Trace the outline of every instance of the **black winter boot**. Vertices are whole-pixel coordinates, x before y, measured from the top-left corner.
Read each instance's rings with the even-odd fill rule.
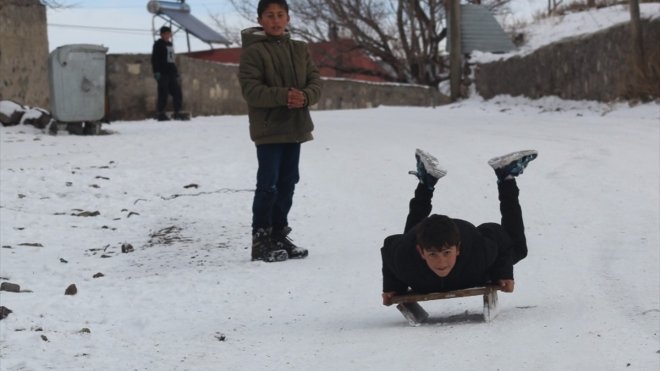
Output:
[[[157,121],[169,121],[171,120],[169,116],[166,113],[162,112],[158,112],[156,116]]]
[[[172,117],[174,120],[183,121],[189,121],[190,119],[190,115],[186,113],[180,112],[175,112]]]
[[[252,251],[251,256],[253,261],[257,260],[261,260],[265,262],[277,262],[284,261],[288,259],[287,251],[278,246],[273,240],[272,238],[270,229],[259,228],[253,233],[252,240]]]
[[[304,258],[308,256],[308,250],[302,247],[296,246],[288,236],[292,229],[288,226],[286,226],[282,229],[277,231],[273,231],[272,238],[278,248],[283,249],[287,252],[289,258],[296,259],[300,259]]]

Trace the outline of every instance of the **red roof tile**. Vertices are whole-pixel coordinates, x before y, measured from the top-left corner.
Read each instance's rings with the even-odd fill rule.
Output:
[[[313,59],[322,77],[330,77],[377,82],[388,81],[383,77],[385,74],[382,68],[350,39],[339,39],[334,41],[329,41],[309,44],[309,49]],[[211,50],[186,53],[189,57],[223,63],[229,63],[238,64],[240,59],[241,48],[223,48]]]

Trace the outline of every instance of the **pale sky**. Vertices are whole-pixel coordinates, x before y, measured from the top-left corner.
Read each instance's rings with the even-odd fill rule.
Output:
[[[167,22],[155,16],[147,11],[148,0],[60,0],[61,3],[72,5],[71,9],[47,10],[48,24],[49,47],[51,51],[60,46],[71,44],[93,44],[107,46],[109,54],[124,53],[150,53],[154,40],[152,28],[158,29]],[[238,32],[243,28],[256,25],[256,8],[257,0],[249,0],[255,3],[255,22],[246,20],[236,13],[228,0],[186,0],[191,9],[191,14],[213,28],[217,30],[209,14],[222,14],[230,27]],[[527,20],[535,13],[546,7],[546,0],[512,0],[512,6],[515,10],[516,18]],[[174,35],[174,44],[177,52],[182,53],[188,50],[184,31]],[[191,36],[191,51],[210,49],[208,45]],[[233,35],[224,35],[231,40]],[[221,48],[223,45],[215,45],[214,48]]]
[[[47,9],[49,46],[51,51],[60,46],[71,44],[90,44],[103,45],[109,48],[108,53],[150,53],[154,40],[152,28],[158,29],[167,22],[147,11],[147,0],[60,0],[61,3],[72,5],[70,9]],[[236,30],[257,24],[245,20],[236,13],[228,0],[187,0],[186,4],[191,7],[191,14],[213,28],[217,30],[209,14],[222,14],[229,24],[235,25]],[[176,52],[186,52],[188,48],[184,32],[175,33],[174,41]],[[192,50],[209,50],[208,44],[200,41],[191,35],[190,40]],[[214,45],[216,49],[223,45]]]

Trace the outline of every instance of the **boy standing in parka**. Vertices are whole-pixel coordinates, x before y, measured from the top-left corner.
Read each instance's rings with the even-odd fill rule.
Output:
[[[289,22],[288,5],[285,0],[260,0],[257,9],[259,27],[248,28],[242,31],[242,50],[239,68],[239,78],[243,96],[248,105],[249,127],[251,138],[256,145],[258,164],[256,189],[253,202],[252,239],[252,260],[262,260],[268,262],[282,261],[291,258],[305,258],[308,254],[307,249],[294,245],[289,236],[288,214],[291,207],[295,186],[299,180],[299,160],[301,143],[312,140],[313,124],[308,107],[318,102],[321,94],[321,82],[318,70],[312,61],[305,42],[291,40],[287,26]]]
[[[488,163],[496,172],[502,224],[486,223],[476,226],[466,221],[436,214],[429,216],[432,207],[431,202],[436,182],[446,175],[446,171],[440,168],[436,158],[418,149],[415,155],[417,162],[417,170],[410,173],[417,176],[419,182],[411,202],[404,233],[387,237],[381,250],[383,282],[383,305],[390,305],[394,296],[412,291],[416,293],[442,292],[481,286],[488,284],[496,285],[503,292],[514,292],[513,265],[527,256],[527,247],[521,208],[518,199],[519,191],[515,178],[522,173],[530,161],[537,157],[537,152],[532,150],[515,152],[491,159]]]

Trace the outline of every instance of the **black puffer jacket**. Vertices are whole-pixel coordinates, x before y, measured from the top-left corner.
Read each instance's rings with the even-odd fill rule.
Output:
[[[459,229],[461,240],[461,249],[454,267],[448,276],[441,278],[434,273],[420,256],[416,249],[416,227],[405,234],[393,235],[386,238],[381,249],[383,282],[383,292],[405,293],[410,289],[417,293],[442,292],[480,286],[501,279],[513,279],[513,270],[511,241],[498,224],[492,223],[483,224],[477,227],[466,221],[458,219],[453,219]]]
[[[178,75],[178,71],[174,61],[176,57],[172,43],[164,40],[165,39],[160,39],[155,42],[153,46],[151,60],[153,73],[159,73],[163,75]]]

